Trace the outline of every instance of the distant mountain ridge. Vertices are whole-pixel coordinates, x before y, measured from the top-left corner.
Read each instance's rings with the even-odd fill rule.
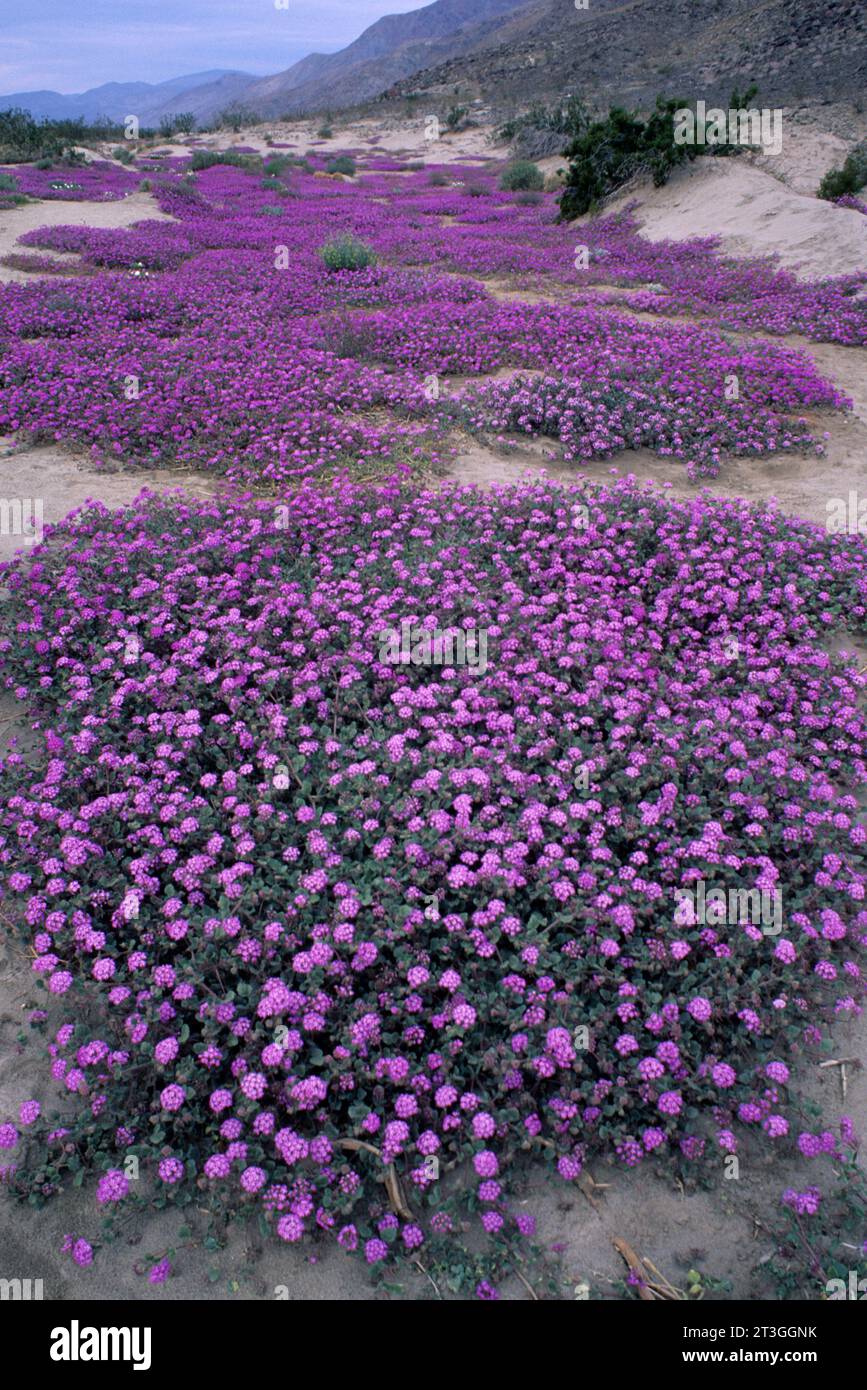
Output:
[[[47,90],[11,93],[0,97],[0,109],[19,107],[29,111],[35,119],[73,119],[81,117],[89,121],[105,117],[115,121],[123,121],[128,115],[136,115],[142,125],[157,124],[163,114],[192,109],[191,103],[197,90],[203,87],[223,86],[226,94],[226,104],[254,81],[253,75],[237,71],[218,69],[183,76],[155,84],[146,82],[107,83],[78,94],[62,94]]]

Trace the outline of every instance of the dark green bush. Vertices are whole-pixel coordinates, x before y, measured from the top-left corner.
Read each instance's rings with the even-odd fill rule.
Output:
[[[823,199],[832,200],[843,196],[857,194],[867,183],[867,142],[863,142],[847,156],[842,168],[830,170],[821,181],[818,191],[818,196]]]
[[[292,156],[282,154],[268,155],[263,166],[263,173],[269,177],[277,177],[283,174],[298,161]]]
[[[320,248],[320,255],[328,271],[364,269],[376,263],[376,255],[371,247],[351,235],[345,234],[330,241]]]
[[[326,171],[330,174],[338,173],[350,176],[354,176],[356,170],[356,166],[354,160],[348,156],[339,156],[328,161],[326,165]]]
[[[650,173],[655,186],[664,186],[675,167],[702,155],[724,156],[738,153],[745,147],[738,143],[700,144],[676,144],[674,136],[674,114],[689,104],[679,99],[666,99],[660,96],[648,118],[619,107],[612,108],[606,117],[590,122],[571,142],[564,153],[571,162],[560,204],[561,218],[573,218],[586,212],[603,198],[622,187],[635,176]],[[742,93],[735,90],[730,97],[729,109],[738,110],[746,108],[756,95],[756,88],[752,86]]]
[[[544,183],[544,176],[539,168],[534,163],[524,160],[517,160],[505,170],[500,181],[500,187],[507,191],[523,191],[542,190]]]
[[[158,177],[153,180],[152,187],[154,192],[163,192],[192,201],[202,201],[201,195],[197,187],[195,176],[189,172],[182,180],[172,180]]]
[[[19,192],[17,182],[14,176],[0,172],[0,209],[6,209],[27,202],[26,196]]]
[[[228,165],[240,168],[249,173],[259,173],[262,168],[262,162],[259,156],[239,154],[229,151],[197,151],[192,156],[190,167],[193,171],[203,170],[219,165]]]
[[[680,100],[658,98],[654,111],[647,120],[620,107],[612,108],[604,119],[593,122],[568,147],[565,153],[570,162],[566,184],[560,200],[561,217],[570,218],[586,213],[593,205],[640,173],[650,172],[657,187],[664,184],[675,166],[695,158],[701,147],[687,144],[679,145],[674,142],[674,113],[686,105]]]

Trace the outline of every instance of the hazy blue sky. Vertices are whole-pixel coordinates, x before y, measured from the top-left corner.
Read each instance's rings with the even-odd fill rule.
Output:
[[[424,0],[289,0],[288,9],[277,9],[273,0],[0,0],[0,92],[46,89],[75,93],[109,81],[158,81],[211,68],[235,68],[263,75],[280,71],[311,51],[332,51],[350,42],[378,17],[422,8]]]

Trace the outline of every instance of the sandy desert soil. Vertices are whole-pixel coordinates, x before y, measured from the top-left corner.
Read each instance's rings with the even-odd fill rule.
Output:
[[[18,497],[24,500],[41,499],[43,525],[56,524],[73,511],[93,501],[112,508],[128,505],[144,488],[161,493],[182,489],[187,495],[212,496],[218,489],[217,483],[202,475],[168,470],[97,470],[84,459],[55,447],[13,448],[0,437],[0,498]],[[31,541],[23,542],[21,537],[0,533],[0,562],[8,561],[19,548],[26,552],[32,545]]]
[[[689,1193],[646,1164],[640,1172],[594,1166],[595,1192],[549,1182],[541,1171],[530,1176],[523,1203],[537,1215],[541,1242],[558,1266],[565,1298],[586,1282],[602,1296],[615,1293],[625,1270],[611,1240],[621,1236],[678,1284],[689,1265],[730,1283],[729,1297],[772,1298],[763,1263],[773,1247],[765,1226],[775,1218],[780,1191],[787,1185],[805,1186],[813,1176],[806,1162],[746,1154],[738,1182],[712,1179],[708,1189]],[[258,1237],[236,1226],[220,1255],[209,1254],[200,1243],[205,1218],[193,1217],[194,1239],[176,1252],[176,1275],[168,1286],[155,1290],[135,1270],[136,1261],[172,1246],[178,1217],[161,1213],[133,1223],[120,1246],[101,1252],[92,1271],[78,1271],[58,1249],[65,1231],[93,1236],[96,1226],[92,1194],[69,1188],[39,1212],[0,1205],[0,1243],[6,1264],[44,1281],[46,1298],[148,1299],[269,1298],[358,1300],[372,1297],[364,1272],[354,1260],[332,1250],[315,1257],[271,1246],[261,1250]],[[867,219],[810,197],[818,179],[846,150],[840,138],[806,130],[802,142],[787,145],[773,168],[766,158],[704,162],[685,171],[668,189],[637,192],[645,236],[682,238],[720,233],[735,254],[776,253],[808,279],[863,268],[867,255]],[[782,509],[824,525],[828,498],[867,490],[867,352],[793,339],[856,404],[851,416],[829,422],[828,458],[800,455],[729,462],[721,477],[704,483],[712,495],[745,497],[758,504],[774,498]],[[125,505],[145,486],[161,489],[178,485],[200,496],[214,487],[199,475],[96,471],[83,459],[53,447],[15,448],[0,440],[0,496],[42,496],[48,522],[93,498],[110,507]],[[433,163],[503,155],[481,127],[431,143],[419,122],[363,122],[320,143],[307,123],[271,126],[240,135],[233,143],[267,150],[266,133],[295,150],[369,148]],[[36,1003],[25,951],[9,946],[0,958],[0,1115],[11,1114],[25,1097],[52,1102],[41,1060],[17,1043],[25,1011]],[[113,228],[160,214],[149,194],[137,192],[119,203],[34,203],[0,214],[0,256],[11,250],[24,230],[65,221]],[[506,455],[463,439],[448,474],[452,480],[489,487],[544,470],[554,479],[575,478],[576,467],[551,460],[539,444]],[[679,498],[696,495],[681,466],[641,450],[581,470],[590,477],[605,477],[615,470],[670,489]],[[839,1075],[809,1063],[801,1079],[805,1093],[840,1114]],[[867,1070],[851,1070],[845,1107],[860,1132],[867,1130]],[[7,695],[0,704],[0,750],[14,730],[25,753],[32,739]],[[864,1057],[867,1017],[838,1030],[839,1055]],[[406,1282],[409,1295],[435,1296],[421,1275]],[[2,560],[21,542],[16,538],[0,537]],[[516,1281],[506,1295],[527,1299],[527,1290]],[[28,278],[0,267],[4,279]],[[862,663],[867,651],[853,642]]]
[[[786,186],[767,169],[762,160],[743,154],[735,158],[715,160],[701,159],[675,172],[668,184],[659,189],[641,189],[638,219],[643,234],[652,241],[719,235],[726,253],[742,256],[776,255],[780,263],[803,279],[849,274],[864,268],[867,236],[864,216],[855,210],[837,206]],[[611,211],[622,209],[635,197],[634,191],[623,192],[608,205]]]
[[[50,200],[33,200],[8,210],[0,210],[0,259],[12,252],[27,250],[18,244],[20,237],[37,228],[62,225],[85,226],[108,229],[125,228],[140,220],[174,221],[162,211],[150,192],[137,190],[122,199],[102,202]],[[0,283],[26,283],[35,278],[47,278],[0,264]],[[52,252],[54,258],[76,260],[76,253]],[[5,166],[7,172],[14,172],[14,166]]]

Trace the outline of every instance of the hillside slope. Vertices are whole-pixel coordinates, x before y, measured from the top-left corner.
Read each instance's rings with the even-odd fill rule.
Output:
[[[867,85],[867,7],[854,0],[720,0],[592,0],[587,10],[576,10],[574,0],[538,0],[518,10],[484,45],[396,83],[385,93],[385,99],[403,99],[411,93],[426,94],[432,99],[480,97],[501,107],[518,106],[534,98],[575,93],[596,104],[648,105],[659,92],[726,102],[733,88],[757,81],[762,104],[861,97]]]
[[[238,95],[243,105],[266,117],[350,106],[377,95],[394,82],[470,50],[482,42],[494,41],[504,16],[525,6],[526,0],[436,0],[431,5],[403,14],[386,16],[371,25],[351,44],[333,54],[312,53],[281,73],[251,82]],[[226,105],[215,83],[213,89],[202,88],[197,95],[202,117],[215,114]]]

